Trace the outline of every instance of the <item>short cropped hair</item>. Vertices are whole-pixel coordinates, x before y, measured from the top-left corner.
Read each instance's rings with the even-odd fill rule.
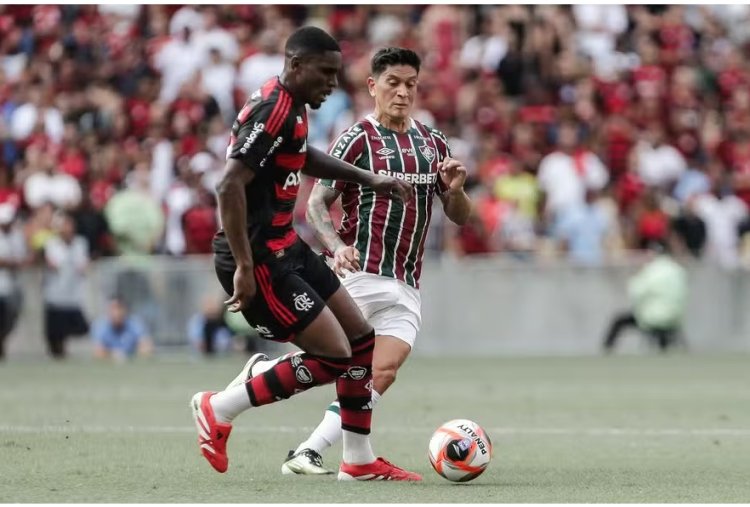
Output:
[[[311,26],[307,26],[297,29],[288,39],[285,46],[285,52],[286,56],[305,56],[319,54],[329,51],[340,52],[340,46],[334,38],[322,29]]]
[[[405,65],[413,67],[419,73],[421,62],[420,57],[412,50],[404,48],[393,47],[389,47],[378,50],[372,58],[371,63],[371,72],[373,76],[377,76],[384,72],[388,67],[398,65]]]

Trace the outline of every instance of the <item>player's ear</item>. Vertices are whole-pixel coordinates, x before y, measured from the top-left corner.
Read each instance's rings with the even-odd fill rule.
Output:
[[[289,59],[289,66],[290,70],[294,71],[298,71],[300,67],[302,62],[302,58],[300,56],[296,55],[292,55]]]
[[[368,90],[371,97],[375,97],[375,80],[372,76],[368,76],[367,80]]]

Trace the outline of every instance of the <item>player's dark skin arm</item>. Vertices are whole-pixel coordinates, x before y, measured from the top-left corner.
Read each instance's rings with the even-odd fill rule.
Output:
[[[399,196],[403,202],[407,202],[413,197],[413,189],[411,185],[401,180],[386,176],[376,175],[371,172],[360,169],[348,163],[329,155],[322,151],[308,146],[306,165],[302,170],[303,174],[322,179],[331,179],[347,181],[370,187],[377,192],[392,196]]]
[[[234,293],[230,299],[225,302],[229,307],[229,311],[236,312],[244,308],[254,296],[256,290],[253,270],[254,266],[251,250],[247,233],[247,206],[245,192],[245,186],[251,182],[254,176],[254,171],[250,170],[241,162],[235,159],[229,159],[225,166],[224,174],[216,187],[221,224],[237,267],[234,276]]]

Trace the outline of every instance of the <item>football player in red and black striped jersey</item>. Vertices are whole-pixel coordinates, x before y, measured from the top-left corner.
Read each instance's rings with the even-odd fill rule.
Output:
[[[191,401],[201,453],[218,472],[225,472],[228,466],[226,443],[235,417],[247,409],[279,401],[310,388],[335,381],[340,404],[345,456],[338,473],[341,480],[421,480],[420,476],[401,469],[380,458],[376,458],[369,444],[374,330],[330,269],[296,234],[292,226],[292,213],[302,173],[313,177],[352,181],[408,202],[414,193],[411,185],[395,178],[366,172],[307,145],[307,105],[317,109],[337,85],[337,75],[342,65],[341,51],[336,41],[324,31],[310,26],[298,30],[287,40],[284,72],[252,95],[241,111],[233,126],[224,174],[217,188],[222,229],[213,241],[216,273],[224,289],[231,296],[226,302],[230,311],[241,312],[265,339],[295,343],[305,353],[281,358],[268,370],[220,392],[198,392]]]

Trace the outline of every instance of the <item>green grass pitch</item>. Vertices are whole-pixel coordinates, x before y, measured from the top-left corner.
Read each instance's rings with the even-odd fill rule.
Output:
[[[687,356],[689,355],[564,358],[464,358],[442,359],[412,358],[374,413],[373,441],[376,452],[396,463],[425,475],[422,483],[338,483],[334,477],[283,477],[279,470],[282,459],[318,421],[335,390],[327,385],[273,406],[254,409],[238,417],[229,445],[230,468],[226,474],[216,474],[199,454],[188,403],[194,391],[220,388],[236,375],[243,358],[200,362],[178,357],[116,365],[77,360],[64,363],[27,360],[0,364],[0,502],[297,503],[506,503],[587,502],[689,503],[748,502],[750,493],[750,356]],[[428,439],[437,425],[451,418],[470,418],[484,426],[494,442],[494,459],[483,476],[468,484],[451,484],[432,471],[426,453]],[[339,445],[325,455],[326,464],[334,467],[342,453]]]

